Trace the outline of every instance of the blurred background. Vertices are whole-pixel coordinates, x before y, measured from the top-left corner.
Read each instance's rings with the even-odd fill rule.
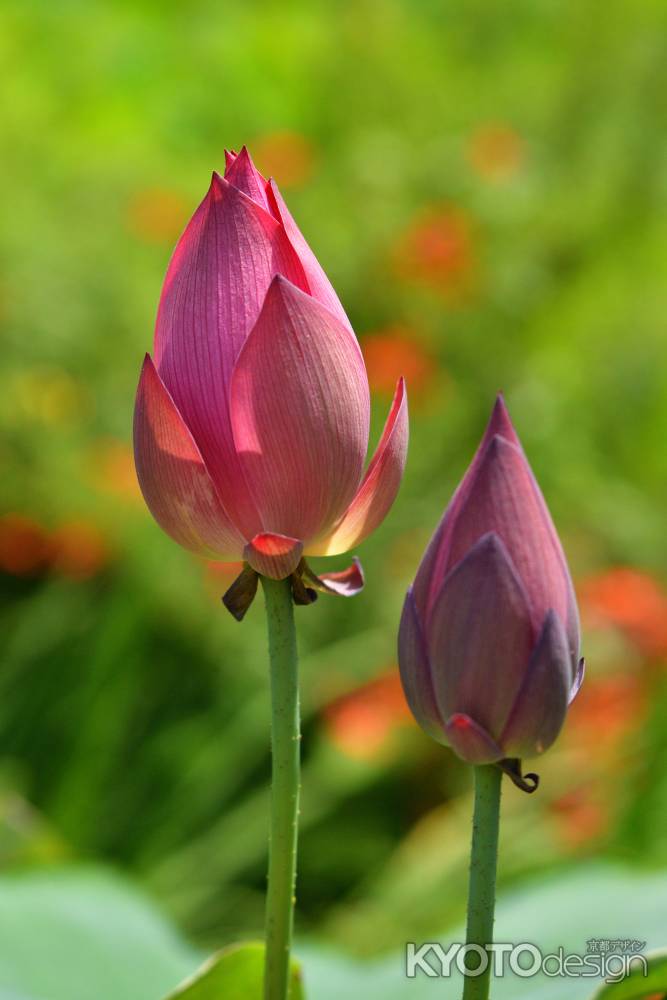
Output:
[[[398,501],[383,527],[360,549],[368,586],[353,602],[326,598],[297,612],[302,659],[303,792],[297,933],[358,958],[374,956],[458,923],[464,914],[471,776],[452,754],[427,740],[409,716],[398,681],[393,645],[402,598],[437,519],[467,465],[500,387],[562,536],[581,603],[589,675],[556,748],[539,762],[543,786],[532,799],[507,787],[500,875],[506,891],[606,862],[628,873],[667,869],[667,557],[666,117],[667,13],[660,0],[612,0],[604,4],[529,0],[496,6],[479,0],[250,3],[62,2],[6,0],[0,12],[0,54],[5,96],[1,116],[0,326],[2,331],[0,479],[0,866],[16,880],[55,865],[110,865],[137,884],[198,948],[262,933],[270,762],[266,650],[261,600],[239,626],[219,603],[239,567],[201,562],[173,544],[151,520],[136,485],[130,442],[133,396],[171,249],[229,148],[247,143],[260,170],[273,176],[341,297],[361,340],[373,393],[375,444],[399,373],[407,377],[413,419],[408,469]]]

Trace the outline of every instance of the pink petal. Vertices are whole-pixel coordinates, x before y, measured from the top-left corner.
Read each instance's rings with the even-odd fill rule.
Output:
[[[281,226],[262,208],[227,181],[214,174],[209,192],[195,213],[176,248],[166,276],[158,314],[155,338],[156,368],[193,435],[227,509],[249,538],[262,527],[235,454],[228,409],[229,383],[236,358],[258,316],[271,280],[279,272],[304,289],[308,285],[299,261]]]
[[[317,579],[326,591],[342,596],[349,597],[355,596],[363,590],[365,583],[364,575],[360,560],[354,557],[351,565],[344,570],[320,574],[319,573]]]
[[[498,761],[504,756],[502,751],[486,730],[470,717],[464,713],[456,713],[448,719],[445,728],[447,739],[452,748],[459,757],[465,761],[475,765],[488,764]]]
[[[243,550],[244,541],[225,511],[199,450],[172,399],[156,371],[151,359],[147,354],[142,370],[136,398],[134,421],[134,445],[137,474],[146,503],[160,526],[181,545],[202,555],[234,560],[239,558]]]
[[[437,705],[430,662],[419,614],[410,588],[406,596],[400,623],[398,639],[398,657],[401,681],[407,702],[415,718],[424,731],[440,743],[446,743],[443,720]]]
[[[400,378],[390,411],[378,446],[361,485],[350,505],[332,532],[308,546],[306,550],[308,554],[334,555],[345,552],[359,543],[377,528],[386,516],[398,493],[406,461],[409,430],[407,399],[404,380]]]
[[[306,275],[310,292],[314,298],[324,305],[343,323],[351,330],[351,324],[330,282],[320,264],[304,238],[290,213],[275,182],[270,178],[267,188],[270,208],[274,217],[282,223],[289,239],[300,259]]]
[[[498,393],[492,412],[483,437],[463,479],[457,488],[432,539],[422,560],[414,585],[415,600],[423,616],[427,616],[438,593],[440,584],[446,573],[447,560],[452,531],[458,512],[465,502],[489,443],[496,434],[520,447],[519,441],[510,419],[502,393]]]
[[[484,435],[471,464],[447,508],[422,561],[414,585],[415,599],[424,617],[428,617],[437,595],[440,582],[464,552],[465,547],[485,532],[494,531],[502,537],[532,600],[533,594],[532,582],[537,575],[541,578],[541,593],[533,610],[533,619],[536,630],[540,628],[547,609],[553,605],[565,623],[573,669],[576,669],[579,653],[579,622],[575,596],[563,551],[545,502],[522,449],[501,394],[499,394]],[[496,489],[493,496],[484,493],[489,487],[489,466],[500,452],[511,457],[504,464],[507,474],[506,490]],[[473,509],[476,528],[470,529],[471,514]],[[547,552],[546,576],[541,560]],[[523,575],[526,565],[531,570],[528,579]],[[517,547],[523,550],[523,558],[516,552]],[[501,509],[500,492],[505,494]],[[555,586],[557,593],[546,593]]]
[[[500,740],[505,757],[530,757],[543,752],[554,742],[565,720],[572,681],[567,640],[562,623],[554,611],[550,611],[546,617],[540,638],[531,657],[524,680],[516,698]]]
[[[370,406],[367,380],[360,350],[352,334],[328,310],[279,276],[271,285],[260,316],[239,357],[233,376],[231,391],[231,417],[236,446],[265,530],[307,540],[322,531],[339,517],[358,487],[367,445]]]
[[[298,539],[272,533],[259,533],[246,546],[244,552],[244,558],[257,573],[278,580],[284,579],[294,572],[301,559],[303,551],[303,544]]]
[[[551,608],[566,622],[574,604],[571,585],[562,550],[553,525],[522,451],[503,437],[494,436],[486,447],[464,501],[457,512],[447,556],[445,570],[451,569],[483,534],[493,532],[501,538],[526,590],[535,632],[539,631],[547,611]]]
[[[232,160],[227,162],[224,176],[227,181],[245,194],[264,209],[270,211],[266,193],[266,181],[255,167],[247,149],[244,145],[239,153]]]
[[[509,559],[503,543],[496,535],[487,534],[474,545],[463,560],[446,578],[425,627],[437,703],[444,718],[461,712],[472,717],[492,735],[497,737],[505,724],[529,663],[534,637],[524,589]]]

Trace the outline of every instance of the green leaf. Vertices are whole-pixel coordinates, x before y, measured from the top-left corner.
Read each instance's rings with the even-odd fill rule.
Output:
[[[569,871],[564,870],[500,894],[494,936],[497,942],[534,943],[545,954],[555,953],[561,945],[566,953],[586,954],[588,939],[632,937],[645,942],[648,950],[663,946],[665,935],[665,899],[667,895],[667,872],[639,872],[609,865],[582,865]],[[366,1000],[452,1000],[460,994],[462,981],[457,972],[449,978],[427,978],[420,974],[414,980],[405,978],[405,952],[395,950],[388,956],[361,962],[333,950],[300,944],[298,950],[310,990],[317,1000],[337,1000],[341,997],[362,997]],[[600,982],[598,977],[547,976],[543,972],[529,978],[518,977],[507,969],[503,978],[492,978],[491,995],[494,1000],[585,1000]],[[446,949],[451,943],[463,941],[464,927],[460,926],[422,937],[418,941],[439,941]],[[406,925],[406,941],[415,939]]]
[[[180,938],[151,902],[124,879],[112,872],[89,868],[60,868],[0,877],[0,1000],[111,1000],[156,1000],[192,970],[200,960],[200,955]]]
[[[260,1000],[263,996],[264,945],[260,941],[232,945],[212,957],[191,977],[168,996],[165,1000]],[[292,961],[289,1000],[304,1000],[300,968],[296,962]]]
[[[627,977],[618,982],[603,984],[593,995],[592,1000],[641,1000],[650,995],[667,993],[667,949],[663,949],[646,954],[648,973],[645,977],[640,963],[634,964],[632,970]]]
[[[168,994],[171,1000],[248,1000],[261,996],[262,944],[228,949],[174,993],[168,993],[201,963],[201,954],[184,942],[140,891],[118,876],[103,870],[67,868],[0,877],[0,1000],[155,1000]],[[644,873],[603,865],[582,865],[500,895],[496,925],[496,941],[535,942],[546,954],[562,946],[570,953],[585,954],[588,938],[631,937],[645,942],[648,950],[664,945],[664,902],[667,897],[667,873]],[[363,997],[368,1000],[435,1000],[458,995],[460,979],[406,979],[404,953],[400,948],[373,960],[361,961],[318,943],[301,942],[296,946],[310,994],[320,1000]],[[526,979],[508,975],[493,981],[492,1000],[585,1000],[599,981],[591,978],[551,978],[541,975]],[[419,939],[440,941],[444,946],[462,939],[463,927],[448,928]],[[624,982],[594,1000],[629,1000],[642,994],[621,992]],[[639,981],[638,987],[654,991],[666,988],[662,979]],[[303,1000],[297,977],[290,1000]],[[406,940],[415,939],[406,921]]]

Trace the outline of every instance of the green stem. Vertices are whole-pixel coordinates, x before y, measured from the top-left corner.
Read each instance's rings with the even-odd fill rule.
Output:
[[[501,787],[502,775],[501,769],[492,764],[474,767],[475,783],[475,795],[470,868],[466,943],[484,947],[493,943],[493,933]],[[463,1000],[488,1000],[490,987],[490,976],[492,956],[489,952],[485,971],[477,976],[465,976]],[[473,970],[479,967],[480,959],[474,951],[467,956],[466,966]]]
[[[265,1000],[285,1000],[288,996],[295,885],[300,768],[300,746],[297,653],[292,596],[289,580],[277,581],[262,576],[268,626],[271,683],[272,727],[272,775],[268,886],[266,908],[266,944],[264,990]]]

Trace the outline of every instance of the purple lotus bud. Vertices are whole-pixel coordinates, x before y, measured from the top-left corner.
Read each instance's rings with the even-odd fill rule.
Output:
[[[579,660],[579,620],[571,578],[555,528],[511,422],[503,398],[499,395],[486,431],[472,463],[454,495],[430,543],[404,605],[399,634],[399,665],[406,698],[418,722],[433,738],[452,747],[459,757],[475,765],[512,760],[542,753],[554,742],[563,724],[568,706],[580,686],[584,662]]]

